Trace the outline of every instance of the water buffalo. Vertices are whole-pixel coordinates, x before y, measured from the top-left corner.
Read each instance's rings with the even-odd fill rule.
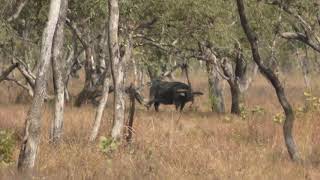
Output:
[[[204,94],[201,92],[192,92],[190,86],[184,83],[180,82],[170,82],[158,80],[155,80],[151,82],[149,102],[147,104],[148,109],[153,103],[153,105],[158,113],[160,104],[166,104],[164,105],[174,104],[177,110],[180,108],[180,111],[182,111],[186,103],[190,101],[193,101],[194,97],[194,96]]]

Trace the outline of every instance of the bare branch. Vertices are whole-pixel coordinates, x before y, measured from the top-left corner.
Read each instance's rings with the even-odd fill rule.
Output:
[[[281,36],[282,37],[286,39],[297,40],[301,42],[306,44],[316,51],[319,52],[320,52],[320,44],[316,44],[304,34],[300,33],[290,32],[285,32],[280,34]]]

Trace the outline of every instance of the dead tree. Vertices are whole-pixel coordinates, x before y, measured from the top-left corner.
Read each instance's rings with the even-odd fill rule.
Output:
[[[300,159],[295,142],[292,135],[292,130],[294,122],[295,117],[291,105],[288,101],[286,97],[284,89],[281,84],[281,83],[275,73],[269,68],[262,63],[261,57],[259,53],[258,42],[258,38],[255,32],[251,28],[249,24],[246,16],[245,11],[243,0],[237,0],[237,6],[240,19],[242,27],[246,35],[251,47],[253,60],[255,61],[258,66],[261,73],[270,81],[274,88],[276,92],[279,101],[284,111],[285,115],[285,119],[283,127],[284,138],[291,160],[297,161]]]
[[[52,0],[50,4],[48,19],[47,24],[43,32],[42,38],[41,55],[39,67],[36,80],[35,87],[35,92],[33,100],[25,122],[25,127],[24,136],[22,140],[18,163],[18,170],[30,169],[34,167],[35,161],[37,154],[38,147],[40,140],[41,118],[41,113],[44,100],[46,92],[46,81],[50,63],[54,35],[58,21],[60,12],[60,8],[62,0]]]
[[[53,80],[55,97],[54,104],[55,107],[54,112],[54,118],[52,122],[50,134],[50,138],[52,142],[58,142],[61,138],[63,130],[63,119],[65,98],[64,91],[65,93],[64,80],[64,62],[62,50],[64,39],[64,27],[68,6],[68,0],[64,0],[61,2],[61,6],[59,18],[54,37],[53,42],[52,60]]]

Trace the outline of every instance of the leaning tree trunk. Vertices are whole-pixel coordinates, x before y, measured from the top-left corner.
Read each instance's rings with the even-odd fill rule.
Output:
[[[296,146],[295,142],[292,135],[292,130],[294,122],[295,117],[291,105],[288,101],[286,97],[284,89],[281,84],[281,83],[275,73],[269,68],[263,64],[259,53],[258,44],[258,38],[255,32],[251,28],[246,17],[245,12],[243,0],[237,0],[237,6],[240,19],[242,27],[246,35],[251,47],[253,59],[258,66],[261,73],[270,81],[274,88],[276,92],[279,101],[284,111],[285,115],[285,119],[283,127],[284,137],[285,141],[290,157],[294,161],[299,161],[299,155]]]
[[[109,72],[106,72],[104,79],[103,85],[102,96],[100,100],[99,104],[96,111],[95,120],[91,133],[89,141],[94,141],[96,138],[98,134],[102,118],[104,110],[105,107],[107,102],[108,98],[110,83],[110,79]]]
[[[46,81],[50,63],[52,48],[52,43],[58,20],[60,11],[61,0],[51,0],[49,13],[48,17],[48,21],[46,27],[43,32],[42,41],[42,45],[40,63],[37,75],[35,87],[35,92],[33,100],[25,122],[25,128],[24,135],[21,146],[18,163],[18,170],[30,169],[34,167],[36,157],[40,138],[41,116],[41,112],[46,92]]]
[[[109,0],[108,2],[109,14],[108,18],[109,26],[108,36],[109,48],[110,62],[113,82],[114,88],[114,105],[113,126],[111,134],[114,140],[121,140],[124,123],[125,104],[124,89],[124,65],[120,57],[120,53],[118,37],[119,15],[119,9],[118,0]]]
[[[63,124],[64,103],[64,99],[65,95],[64,94],[65,90],[64,83],[64,66],[62,50],[61,50],[63,45],[64,35],[64,26],[67,12],[68,0],[61,1],[60,15],[54,37],[53,43],[52,60],[53,80],[55,96],[55,103],[54,115],[54,119],[51,126],[50,138],[52,142],[58,142],[60,139],[62,134]]]

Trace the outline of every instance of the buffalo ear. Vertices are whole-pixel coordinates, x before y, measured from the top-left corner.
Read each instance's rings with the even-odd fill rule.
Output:
[[[192,92],[193,95],[203,95],[203,93],[199,91],[195,91],[197,92]]]

